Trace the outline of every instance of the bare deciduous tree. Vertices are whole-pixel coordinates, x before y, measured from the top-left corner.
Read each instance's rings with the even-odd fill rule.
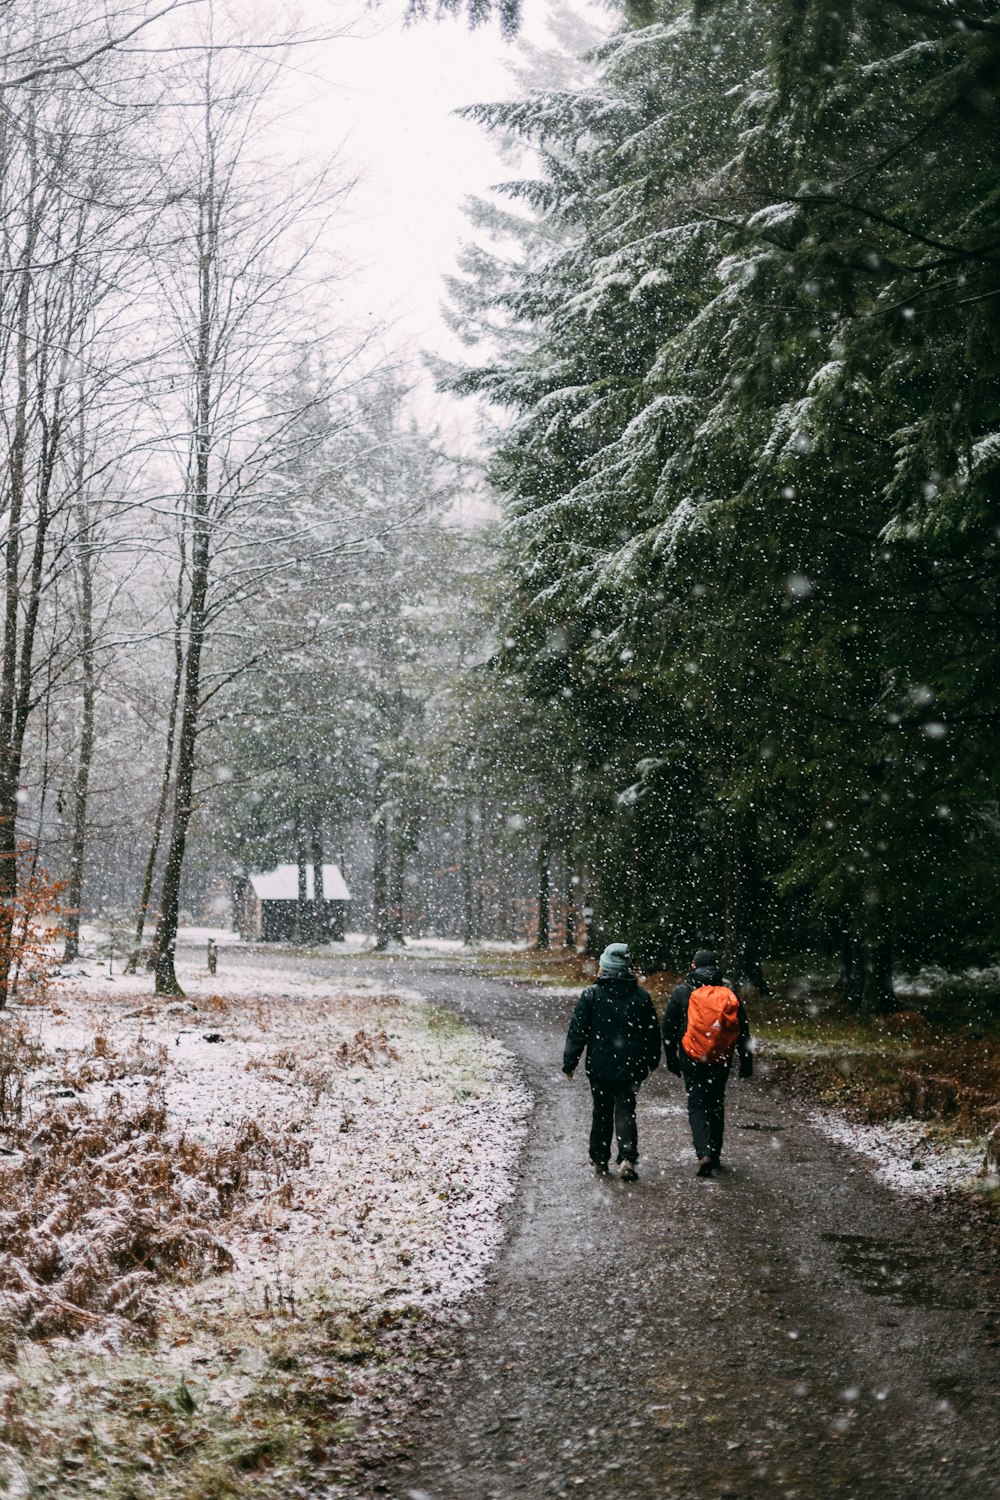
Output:
[[[269,398],[291,347],[305,345],[317,315],[299,274],[319,226],[340,196],[325,180],[289,187],[276,169],[269,173],[253,155],[255,124],[266,97],[271,65],[208,45],[199,74],[198,113],[183,120],[184,140],[171,166],[176,230],[171,251],[157,263],[166,322],[175,330],[179,386],[186,396],[180,426],[186,446],[183,487],[178,497],[178,523],[182,544],[182,590],[178,600],[182,662],[175,737],[173,780],[154,953],[157,992],[177,992],[174,958],[184,857],[195,800],[196,749],[206,707],[231,675],[246,665],[245,653],[230,664],[208,656],[236,609],[291,559],[281,477],[289,453],[301,440],[298,423],[302,407],[277,408]],[[334,547],[350,547],[350,538],[339,538]]]

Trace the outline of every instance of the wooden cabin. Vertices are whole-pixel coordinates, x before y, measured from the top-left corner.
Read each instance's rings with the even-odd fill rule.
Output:
[[[306,865],[306,900],[302,913],[298,913],[298,865],[282,864],[273,870],[251,875],[252,902],[248,925],[251,937],[262,942],[327,942],[344,940],[347,915],[351,897],[340,870],[336,864],[322,865],[322,897],[316,901],[313,864]]]

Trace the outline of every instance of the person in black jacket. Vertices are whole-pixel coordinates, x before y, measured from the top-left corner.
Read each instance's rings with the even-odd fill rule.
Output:
[[[673,991],[664,1014],[663,1035],[668,1070],[683,1078],[687,1096],[689,1121],[698,1162],[697,1175],[709,1178],[720,1166],[725,1120],[725,1092],[735,1053],[740,1057],[739,1077],[750,1078],[753,1071],[752,1041],[744,1004],[724,982],[715,954],[705,948],[695,954],[689,974]],[[722,987],[736,1004],[738,1031],[728,1055],[709,1061],[699,1060],[686,1053],[683,1042],[688,1026],[689,1001],[693,992],[704,986]]]
[[[650,996],[629,972],[631,961],[627,945],[618,943],[607,946],[600,958],[600,971],[596,982],[582,992],[569,1026],[563,1058],[563,1072],[571,1082],[580,1058],[586,1048],[586,1071],[593,1095],[593,1111],[589,1147],[590,1160],[601,1174],[608,1172],[613,1129],[617,1136],[620,1177],[626,1181],[636,1181],[638,1152],[636,1112],[636,1092],[641,1084],[658,1065],[661,1051],[659,1027]]]

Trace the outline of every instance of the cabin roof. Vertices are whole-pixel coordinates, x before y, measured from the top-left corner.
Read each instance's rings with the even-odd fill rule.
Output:
[[[251,884],[257,899],[271,901],[298,901],[298,866],[294,864],[282,864],[270,871],[250,875]],[[323,899],[327,901],[347,901],[352,899],[338,865],[324,863],[322,867]],[[311,901],[314,897],[314,879],[312,863],[306,866],[307,899]]]

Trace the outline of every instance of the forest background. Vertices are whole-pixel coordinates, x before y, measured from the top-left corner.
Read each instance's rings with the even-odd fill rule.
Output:
[[[485,473],[418,423],[407,378],[350,322],[319,227],[342,203],[347,184],[255,154],[280,56],[212,23],[193,55],[158,33],[152,70],[85,8],[50,25],[15,4],[4,11],[2,340],[5,596],[0,697],[0,894],[10,934],[44,870],[63,881],[72,957],[81,908],[129,928],[155,909],[157,986],[170,989],[177,922],[237,893],[249,870],[282,860],[343,863],[363,922],[385,943],[417,931],[586,945],[625,936],[645,965],[680,966],[697,942],[718,941],[733,976],[764,982],[764,958],[807,951],[838,957],[844,995],[864,1011],[893,1005],[893,964],[984,962],[998,952],[997,720],[1000,512],[998,121],[1000,21],[986,2],[726,0],[631,7],[579,62],[560,22],[558,57],[523,59],[524,98],[468,111],[503,142],[515,180],[471,209],[471,243],[449,295],[469,364],[436,367],[441,386],[484,399]],[[472,490],[496,507],[497,523],[459,526],[455,501]]]

